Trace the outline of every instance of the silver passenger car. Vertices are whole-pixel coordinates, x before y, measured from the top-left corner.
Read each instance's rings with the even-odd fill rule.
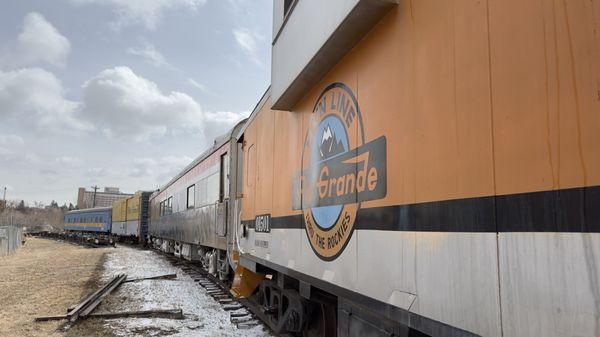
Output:
[[[170,253],[174,253],[190,260],[202,259],[206,252],[220,251],[218,256],[226,256],[228,226],[234,214],[230,200],[235,200],[235,189],[230,187],[231,183],[230,178],[236,176],[235,172],[237,165],[238,144],[234,136],[244,123],[242,120],[238,125],[222,136],[216,139],[212,147],[206,151],[191,163],[170,181],[150,196],[150,211],[149,237],[154,246]]]

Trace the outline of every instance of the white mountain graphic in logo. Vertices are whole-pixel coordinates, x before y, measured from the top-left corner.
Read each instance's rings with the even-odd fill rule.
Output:
[[[319,150],[320,156],[321,156],[321,160],[329,158],[345,151],[342,141],[338,140],[335,134],[331,129],[329,125],[327,125],[323,133],[321,143]]]

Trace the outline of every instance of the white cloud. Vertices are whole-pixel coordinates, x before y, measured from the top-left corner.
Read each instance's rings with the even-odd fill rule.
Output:
[[[137,141],[163,136],[170,132],[175,134],[184,131],[202,134],[209,139],[215,131],[223,132],[236,121],[240,119],[240,115],[229,112],[219,112],[215,113],[203,112],[199,104],[191,97],[185,93],[177,92],[163,93],[154,82],[137,75],[129,67],[115,67],[101,72],[96,76],[85,83],[84,92],[83,110],[87,118],[95,122],[107,137],[124,138],[132,138]]]
[[[166,157],[154,158],[134,158],[132,162],[132,166],[129,171],[129,175],[133,177],[148,176],[152,177],[158,185],[159,184],[166,183],[166,181],[176,175],[185,167],[192,162],[193,158],[188,156],[164,156]]]
[[[127,138],[132,136],[139,141],[145,140],[153,136],[163,136],[172,128],[199,128],[201,124],[201,110],[199,105],[188,95],[178,92],[163,94],[155,83],[137,75],[129,67],[117,67],[104,70],[84,84],[84,109],[87,117],[97,122],[104,129],[104,133],[119,138]]]
[[[174,9],[194,11],[206,3],[206,0],[70,0],[70,2],[77,4],[92,4],[110,6],[116,12],[118,19],[113,23],[113,27],[116,29],[131,25],[142,25],[150,30],[156,29],[163,16],[165,11],[170,9]]]
[[[60,156],[55,159],[56,163],[60,165],[61,168],[67,167],[68,168],[81,166],[84,162],[79,158],[74,157],[70,156]]]
[[[144,42],[141,47],[134,47],[127,49],[126,53],[133,55],[141,57],[146,62],[156,67],[172,67],[166,60],[162,54],[157,50],[156,50],[155,46],[148,42]]]
[[[22,137],[15,135],[0,135],[0,158],[3,161],[10,156],[14,155],[20,152],[25,143]]]
[[[105,177],[112,173],[109,169],[101,167],[91,167],[93,168],[88,168],[85,173],[85,175],[89,178],[98,178]]]
[[[24,145],[24,141],[22,137],[15,135],[0,135],[0,146],[13,146],[15,147]]]
[[[7,67],[17,67],[41,63],[48,63],[57,66],[64,66],[71,47],[69,40],[64,36],[49,22],[41,15],[32,11],[26,15],[23,22],[23,28],[18,36],[14,50],[2,56],[2,64]]]
[[[26,68],[5,72],[0,71],[0,117],[12,120],[16,123],[36,127],[40,132],[58,134],[90,131],[94,128],[88,123],[78,118],[77,113],[79,103],[66,99],[64,89],[61,82],[50,72],[37,68]]]
[[[189,78],[187,81],[188,84],[193,87],[199,90],[200,90],[200,92],[206,95],[217,97],[220,97],[217,94],[208,88],[203,84],[195,80],[196,79]]]
[[[238,28],[233,30],[234,37],[238,45],[247,56],[254,62],[258,65],[262,65],[262,63],[258,57],[258,50],[257,39],[261,38],[249,30],[245,28]]]
[[[204,126],[207,131],[204,132],[209,137],[209,141],[211,141],[215,138],[228,131],[229,131],[229,128],[233,127],[235,123],[240,121],[244,116],[248,116],[249,112],[238,113],[227,111],[218,111],[216,112],[205,112],[204,117]]]
[[[203,92],[207,91],[206,90],[206,87],[202,84],[193,79],[189,78],[191,79],[188,79],[188,84],[189,84],[194,87],[198,89]]]

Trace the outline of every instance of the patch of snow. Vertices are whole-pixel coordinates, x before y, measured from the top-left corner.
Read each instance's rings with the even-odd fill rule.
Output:
[[[117,336],[204,336],[208,337],[225,336],[260,337],[272,336],[270,332],[261,326],[257,326],[250,329],[239,329],[230,321],[228,313],[198,284],[186,273],[179,268],[174,266],[164,257],[154,251],[142,250],[120,246],[108,255],[104,265],[102,282],[107,282],[118,274],[126,273],[129,279],[176,273],[178,278],[174,280],[147,280],[122,284],[119,289],[106,299],[97,312],[110,312],[136,310],[165,309],[182,309],[185,316],[182,320],[159,318],[129,318],[106,320],[104,325]]]

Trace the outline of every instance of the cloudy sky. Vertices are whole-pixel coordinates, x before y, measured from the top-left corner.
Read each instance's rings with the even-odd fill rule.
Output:
[[[8,199],[23,199],[29,202],[75,202],[78,186],[116,186],[127,192],[152,189],[167,181],[211,143],[213,138],[247,116],[270,82],[271,0],[1,0],[0,5],[0,188],[8,186]]]

